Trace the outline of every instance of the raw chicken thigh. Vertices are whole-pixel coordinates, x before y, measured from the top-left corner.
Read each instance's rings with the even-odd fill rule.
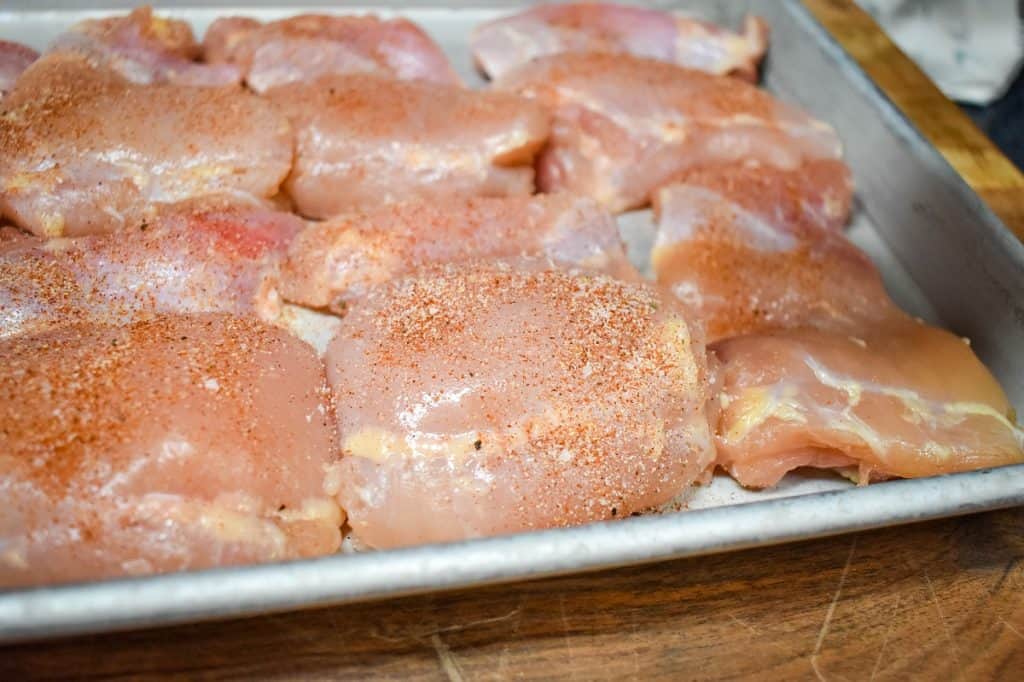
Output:
[[[819,159],[809,161],[792,168],[782,168],[755,161],[744,161],[730,164],[708,165],[685,170],[672,178],[670,186],[683,186],[717,195],[737,208],[800,238],[813,238],[824,232],[840,233],[849,220],[854,191],[850,168],[840,159]]]
[[[0,100],[13,88],[15,82],[22,72],[30,66],[39,56],[35,50],[21,44],[0,40]]]
[[[342,436],[341,499],[357,539],[376,548],[461,539],[623,517],[669,501],[705,472],[714,457],[704,408],[708,393],[704,348],[676,307],[646,285],[623,282],[606,275],[555,269],[543,263],[495,261],[430,267],[414,276],[373,289],[346,317],[326,356]]]
[[[140,84],[161,83],[202,86],[219,86],[237,84],[242,79],[239,70],[232,65],[207,65],[195,61],[201,54],[188,23],[154,15],[150,7],[140,7],[126,15],[81,21],[59,36],[48,48],[47,52],[71,52],[83,56],[95,67],[112,69],[131,82]]]
[[[4,502],[0,518],[0,588],[290,559],[331,553],[339,549],[342,514],[334,498],[336,455],[333,420],[322,367],[311,349],[284,332],[249,318],[215,315],[166,316],[117,328],[85,324],[0,341],[4,370],[0,375],[0,495]]]
[[[624,278],[640,278],[626,257],[614,219],[592,199],[563,194],[526,197],[449,199],[442,205],[432,202],[403,202],[363,212],[341,215],[327,222],[310,224],[292,243],[282,270],[279,292],[283,300],[342,313],[353,299],[365,293],[368,288],[432,263],[452,262],[476,258],[509,257],[542,254],[557,262],[608,272]]]
[[[15,224],[42,237],[71,236],[131,229],[151,217],[160,205],[218,194],[263,198],[274,196],[292,164],[292,133],[287,121],[261,98],[236,88],[199,88],[169,85],[142,86],[130,83],[110,70],[92,68],[81,56],[65,53],[50,53],[31,66],[0,105],[0,211]]]
[[[847,168],[839,161],[817,161],[792,171],[763,167],[725,167],[697,170],[679,182],[662,187],[654,196],[658,231],[651,258],[657,279],[693,310],[694,316],[704,322],[709,342],[722,338],[775,329],[805,326],[851,332],[891,314],[892,306],[872,262],[840,233],[848,215],[852,193]]]
[[[615,212],[647,205],[653,191],[684,171],[708,165],[744,162],[791,170],[811,161],[840,158],[841,144],[833,129],[749,84],[644,58],[596,53],[571,53],[535,59],[496,81],[495,88],[536,99],[554,113],[551,137],[537,163],[537,186],[543,191],[567,190],[594,197]]]
[[[756,82],[758,66],[768,46],[768,27],[759,17],[745,17],[743,34],[735,34],[710,23],[660,10],[611,4],[590,2],[534,6],[518,14],[488,22],[476,28],[471,37],[471,45],[477,64],[490,78],[497,78],[537,57],[569,52],[622,53],[664,61],[718,75],[733,75]]]
[[[425,80],[448,85],[459,85],[460,81],[439,46],[416,24],[401,18],[382,20],[374,16],[300,15],[263,24],[256,20],[242,17],[227,17],[213,21],[204,38],[204,55],[208,62],[235,65],[243,72],[247,86],[261,93],[273,87],[297,81],[315,80],[323,75],[374,72],[405,80]]]
[[[739,337],[719,342],[713,347],[722,365],[719,377],[721,413],[718,423],[718,462],[745,486],[764,487],[776,484],[787,471],[802,466],[852,468],[862,483],[873,477],[919,477],[1024,462],[1022,433],[1013,422],[1013,411],[1000,387],[962,338],[910,319],[898,319],[858,336],[803,329]]]
[[[536,103],[509,94],[471,91],[454,86],[418,81],[404,81],[373,74],[355,74],[346,76],[325,76],[314,82],[299,82],[271,89],[265,96],[290,119],[296,132],[296,160],[285,186],[299,213],[314,218],[326,218],[345,211],[409,199],[439,199],[454,196],[503,196],[530,195],[533,191],[532,159],[547,137],[549,118]]]
[[[874,478],[926,476],[1024,461],[1021,436],[1004,393],[963,339],[907,317],[890,299],[872,262],[839,231],[851,207],[848,171],[837,161],[816,161],[789,172],[771,168],[731,167],[698,170],[659,190],[656,200],[659,229],[652,259],[659,282],[668,286],[705,324],[718,370],[712,425],[716,436],[717,462],[746,487],[774,486],[789,470],[805,466],[840,469],[864,483]]]
[[[17,234],[12,228],[0,228],[0,337],[29,333],[83,321],[118,324],[167,312],[227,312],[256,315],[275,322],[281,314],[269,280],[292,238],[302,229],[303,221],[292,215],[259,208],[183,206],[165,210],[151,222],[121,233],[46,240]]]

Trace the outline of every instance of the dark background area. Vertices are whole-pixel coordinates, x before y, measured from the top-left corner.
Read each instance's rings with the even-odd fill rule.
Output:
[[[962,108],[974,121],[1020,169],[1024,169],[1024,70],[1021,71],[1006,94],[999,100],[985,107],[962,104]]]

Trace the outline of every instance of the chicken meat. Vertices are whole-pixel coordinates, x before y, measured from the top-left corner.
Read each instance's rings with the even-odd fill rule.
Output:
[[[628,279],[640,277],[627,258],[613,217],[592,199],[564,194],[527,197],[450,199],[441,204],[423,201],[405,202],[339,216],[327,222],[310,224],[292,243],[281,271],[279,294],[286,301],[339,314],[373,286],[431,264],[483,258],[502,258],[543,254],[555,262],[603,271]]]
[[[293,237],[304,227],[301,220],[290,214],[257,208],[184,205],[167,210],[131,231],[47,240],[18,233],[12,228],[0,228],[0,337],[32,333],[77,322],[118,324],[170,312],[229,312],[254,315],[275,323],[282,315],[272,283],[278,265]]]
[[[291,121],[296,133],[296,159],[284,186],[301,215],[321,219],[347,211],[409,199],[433,200],[453,196],[511,196],[532,194],[534,188],[532,161],[548,134],[549,118],[539,105],[511,94],[473,91],[449,85],[416,81],[403,81],[375,74],[355,74],[344,76],[325,76],[315,81],[292,83],[271,89],[265,96]]]
[[[742,34],[736,34],[708,22],[655,9],[604,3],[588,2],[534,6],[520,13],[481,24],[473,31],[470,41],[477,66],[491,78],[498,78],[537,57],[569,52],[598,52],[614,54],[627,54],[659,60],[719,75],[733,75],[751,81],[757,81],[759,64],[768,46],[768,27],[764,21],[754,16],[745,17]]]
[[[651,257],[656,278],[686,304],[705,325],[709,342],[728,337],[775,329],[809,326],[840,331],[857,329],[887,317],[893,308],[879,275],[869,258],[842,235],[842,227],[848,217],[852,194],[848,168],[840,161],[815,161],[787,171],[768,167],[731,166],[696,170],[655,192],[657,233]]]
[[[616,212],[641,207],[650,202],[653,191],[683,172],[704,166],[748,162],[791,171],[810,161],[840,159],[842,146],[832,127],[746,83],[644,58],[600,53],[570,53],[535,59],[497,79],[494,88],[535,99],[554,114],[550,139],[537,161],[537,185],[543,191],[565,190],[592,196]]]
[[[447,85],[457,85],[461,82],[440,47],[416,24],[404,18],[382,20],[375,16],[335,16],[306,14],[266,23],[244,17],[224,17],[213,22],[205,35],[203,44],[205,60],[214,64],[231,64],[242,71],[247,86],[261,93],[273,87],[297,81],[315,80],[323,75],[371,72],[409,80],[424,80]]]
[[[126,79],[136,84],[171,83],[196,86],[221,86],[237,84],[241,81],[241,74],[238,68],[228,64],[211,65],[198,62],[201,51],[189,25],[183,21],[164,18],[153,13],[150,7],[139,7],[128,14],[81,21],[57,37],[48,48],[47,52],[70,52],[85,57],[93,67],[112,69]]]
[[[292,164],[292,132],[287,120],[267,102],[238,88],[202,88],[172,85],[136,85],[109,70],[92,68],[79,54],[53,52],[36,61],[19,79],[13,91],[0,102],[0,212],[19,227],[45,237],[72,236],[126,230],[140,225],[163,205],[219,194],[261,198],[274,197]]]
[[[700,169],[659,190],[656,197],[658,233],[652,259],[657,278],[689,306],[694,318],[704,322],[718,372],[712,422],[716,438],[718,463],[743,485],[757,488],[774,486],[788,471],[801,467],[834,468],[863,483],[878,478],[926,476],[1023,461],[1022,439],[1006,396],[965,340],[906,316],[889,297],[874,264],[842,234],[851,199],[849,171],[838,161],[815,161],[792,171],[750,166]]]
[[[775,485],[787,471],[804,466],[846,470],[862,484],[874,478],[927,476],[1024,462],[1023,438],[1006,395],[964,339],[909,318],[897,316],[856,336],[805,328],[742,336],[720,341],[712,347],[720,362],[717,431],[718,463],[744,486],[760,488]]]
[[[13,87],[18,78],[39,56],[37,52],[31,48],[17,43],[0,40],[0,100],[4,97]]]
[[[610,519],[655,507],[674,498],[706,472],[714,456],[705,408],[709,388],[703,346],[677,307],[650,287],[591,272],[556,269],[547,264],[517,260],[440,265],[374,289],[345,317],[326,357],[342,437],[341,502],[357,539],[374,548],[447,541]]]
[[[317,556],[338,550],[343,516],[334,497],[337,491],[335,426],[322,365],[309,347],[282,331],[253,319],[221,314],[163,316],[119,327],[86,323],[0,341],[4,370],[0,375],[0,493],[4,502],[0,518],[0,588],[136,575]]]

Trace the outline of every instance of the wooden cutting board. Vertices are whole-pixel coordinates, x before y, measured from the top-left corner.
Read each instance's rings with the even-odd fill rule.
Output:
[[[934,85],[922,71],[899,50],[870,17],[850,0],[803,0],[803,2],[887,95],[915,124],[948,161],[1016,234],[1024,241],[1024,176],[974,123]]]
[[[0,649],[0,680],[98,678],[308,679],[369,678],[477,680],[532,679],[713,679],[738,676],[772,680],[1024,679],[1024,508],[797,544],[517,585],[227,622]],[[950,103],[850,0],[805,0],[806,4],[1000,216],[1020,236],[1024,237],[1024,177],[954,105]]]

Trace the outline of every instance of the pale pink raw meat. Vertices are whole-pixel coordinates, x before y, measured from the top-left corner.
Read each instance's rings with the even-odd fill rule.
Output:
[[[84,320],[117,325],[168,312],[229,312],[256,315],[268,321],[278,321],[281,308],[272,288],[272,277],[292,238],[304,227],[302,221],[293,215],[260,208],[187,206],[171,208],[128,232],[46,240],[18,234],[11,228],[0,228],[0,337],[36,332]]]
[[[656,278],[682,300],[705,325],[709,342],[728,337],[775,329],[806,326],[854,333],[857,329],[887,317],[894,309],[872,262],[840,233],[849,213],[852,195],[848,169],[840,161],[815,161],[791,171],[762,166],[733,166],[698,169],[655,192],[655,213],[658,230],[651,258]]]
[[[22,72],[30,66],[39,56],[37,52],[31,48],[17,43],[0,40],[0,100],[13,88],[15,82]]]
[[[704,322],[718,370],[711,424],[716,436],[717,462],[746,487],[770,487],[789,471],[800,467],[837,468],[862,483],[881,478],[926,476],[1023,461],[1021,433],[1013,422],[1013,411],[998,384],[964,340],[906,316],[889,298],[874,264],[840,233],[850,207],[849,173],[839,161],[815,161],[790,172],[763,166],[719,167],[690,172],[656,194],[659,230],[652,256],[656,277],[688,305],[694,318]]]
[[[841,159],[817,159],[808,161],[793,168],[781,168],[757,162],[745,162],[704,166],[688,169],[673,177],[670,183],[706,189],[719,195],[736,205],[737,209],[753,214],[785,231],[804,237],[814,237],[823,231],[840,233],[849,220],[853,197],[853,184],[850,169]]]
[[[570,272],[534,261],[486,262],[436,266],[374,289],[349,312],[327,354],[328,376],[335,394],[343,454],[340,498],[357,539],[372,547],[386,547],[471,538],[628,516],[669,501],[705,473],[713,458],[705,406],[708,393],[704,347],[675,305],[650,287],[587,271]]]
[[[241,70],[249,87],[261,93],[273,87],[297,81],[314,80],[323,75],[374,72],[406,80],[423,80],[449,85],[459,85],[460,81],[439,46],[416,24],[404,18],[382,20],[375,16],[335,16],[307,14],[262,24],[258,20],[242,17],[224,17],[212,23],[204,38],[204,56],[210,63],[234,65]]]
[[[160,206],[217,194],[262,198],[274,197],[292,164],[292,131],[287,121],[267,102],[238,88],[201,88],[171,85],[136,85],[107,70],[93,68],[80,56],[67,53],[49,53],[23,73],[14,90],[0,104],[0,212],[18,226],[44,237],[71,236],[131,229],[150,217]]]
[[[470,38],[477,65],[491,78],[500,78],[511,70],[537,57],[569,52],[587,52],[620,53],[655,59],[719,75],[733,75],[751,81],[757,81],[758,66],[768,46],[768,26],[759,17],[745,17],[742,35],[733,33],[711,23],[655,9],[612,4],[588,2],[534,6],[520,13],[488,22],[477,27]]]
[[[334,423],[322,366],[312,350],[286,333],[252,319],[223,314],[165,316],[120,327],[83,324],[0,341],[4,367],[0,379],[0,588],[293,559],[327,554],[338,550],[343,516],[336,502],[336,449]]]
[[[712,346],[721,364],[719,382],[721,413],[717,420],[718,463],[744,486],[761,488],[775,485],[786,472],[801,466],[852,469],[861,483],[884,477],[919,477],[1024,462],[1022,433],[1013,422],[1013,411],[998,383],[961,338],[911,319],[895,316],[891,321],[859,334],[846,335],[810,329],[789,330],[726,339]]]
[[[708,165],[753,162],[782,169],[794,169],[809,161],[841,158],[841,144],[834,129],[747,83],[639,57],[596,53],[570,53],[536,59],[514,70],[495,82],[495,89],[534,98],[554,113],[551,136],[537,162],[537,185],[543,191],[565,190],[592,196],[616,212],[641,207],[650,201],[652,192],[682,172]]]
[[[58,37],[48,48],[46,52],[71,52],[84,56],[94,67],[112,69],[129,81],[140,84],[165,83],[199,86],[220,86],[238,84],[242,78],[239,69],[230,65],[210,65],[197,62],[201,51],[187,22],[156,16],[150,7],[140,7],[127,14],[98,19],[82,20]]]
[[[374,74],[354,74],[345,76],[325,76],[313,82],[298,82],[274,88],[265,95],[291,121],[296,133],[296,160],[285,186],[299,213],[312,218],[326,218],[348,210],[412,199],[440,200],[451,196],[512,196],[533,194],[533,158],[548,135],[548,117],[538,104],[510,94],[466,90],[455,86],[416,81],[402,81]]]
[[[292,243],[281,273],[280,294],[285,301],[341,313],[370,287],[429,264],[483,258],[545,255],[554,262],[608,272],[625,278],[640,277],[628,262],[614,219],[592,199],[568,195],[539,195],[531,197],[449,199],[441,203],[420,201],[404,202],[366,211],[340,215],[324,223],[311,223]]]

